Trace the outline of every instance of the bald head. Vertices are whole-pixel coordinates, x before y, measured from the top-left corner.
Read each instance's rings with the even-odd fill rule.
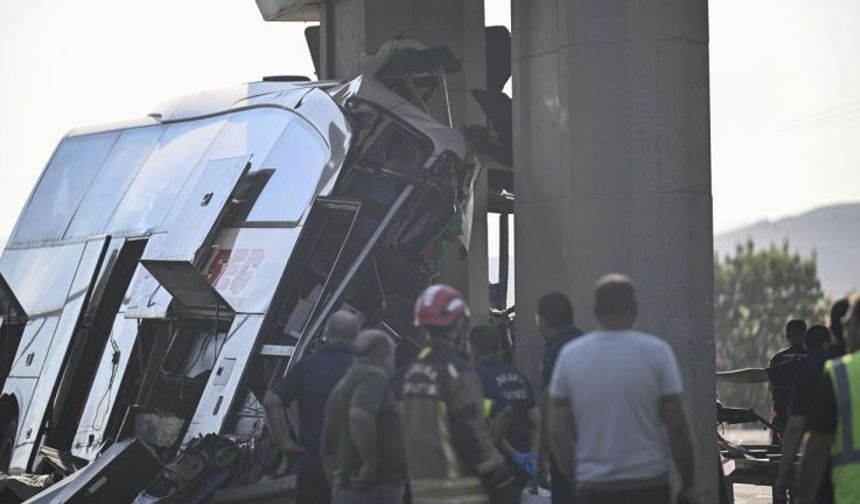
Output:
[[[381,368],[390,374],[393,372],[394,364],[394,344],[390,337],[383,331],[374,329],[370,329],[361,332],[357,337],[354,344],[356,358],[363,359]]]
[[[603,328],[611,330],[627,329],[631,328],[636,318],[638,311],[634,285],[631,279],[624,275],[618,274],[610,274],[603,277],[597,282],[595,289],[594,314]]]
[[[358,317],[349,311],[342,310],[336,312],[329,317],[324,328],[324,340],[331,342],[352,343],[355,339],[359,329],[359,321]]]

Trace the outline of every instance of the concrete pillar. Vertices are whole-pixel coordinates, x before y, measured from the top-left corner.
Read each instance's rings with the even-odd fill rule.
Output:
[[[557,290],[571,294],[578,323],[584,330],[595,327],[591,313],[593,284],[607,271],[629,274],[637,284],[641,310],[639,327],[669,340],[679,359],[686,385],[685,405],[691,422],[698,464],[697,483],[703,502],[717,502],[714,375],[712,207],[710,177],[708,35],[707,0],[513,0],[512,13],[516,215],[517,362],[533,376],[537,373],[542,346],[532,322],[536,300],[544,292]]]
[[[334,53],[333,58],[334,78],[348,79],[358,74],[360,56],[376,51],[382,44],[398,36],[414,39],[428,46],[447,45],[463,64],[463,70],[448,76],[449,91],[455,127],[486,122],[482,113],[469,92],[473,89],[485,89],[486,77],[483,0],[344,0],[330,3],[331,14],[326,19],[335,26],[333,39]],[[456,242],[446,246],[446,275],[444,280],[458,287],[467,295],[477,321],[485,321],[488,313],[488,280],[486,206],[486,177],[482,175],[478,189],[470,254],[463,257]]]

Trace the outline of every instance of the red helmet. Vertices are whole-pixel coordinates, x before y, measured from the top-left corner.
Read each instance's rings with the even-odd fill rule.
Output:
[[[433,326],[446,327],[452,325],[461,317],[470,317],[470,311],[461,293],[453,287],[441,284],[437,284],[426,288],[418,298],[415,307],[415,326]]]

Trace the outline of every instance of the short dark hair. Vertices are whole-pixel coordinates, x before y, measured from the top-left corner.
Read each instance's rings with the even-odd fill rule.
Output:
[[[500,351],[500,336],[498,331],[494,327],[487,325],[479,325],[471,329],[469,337],[472,349],[479,355],[489,355]]]
[[[842,323],[843,317],[847,314],[849,306],[849,302],[847,298],[843,298],[834,302],[830,310],[829,321],[829,328],[831,333],[838,342],[844,342],[844,329]]]
[[[830,340],[830,332],[827,327],[820,325],[813,325],[807,329],[804,335],[804,345],[807,351],[813,351],[822,349]]]
[[[551,327],[558,328],[568,327],[574,325],[574,315],[572,306],[568,297],[561,293],[553,292],[544,295],[539,299],[537,307],[537,315],[548,323]]]
[[[382,330],[374,329],[368,329],[360,333],[357,338],[355,348],[355,356],[361,358],[374,357],[393,350],[394,346],[393,342],[389,335]]]
[[[637,309],[637,304],[633,282],[629,277],[619,274],[610,274],[601,278],[597,283],[595,289],[595,313],[606,315],[626,313]]]
[[[789,341],[798,343],[802,342],[807,329],[807,323],[802,319],[793,319],[788,322],[785,327],[785,333]]]

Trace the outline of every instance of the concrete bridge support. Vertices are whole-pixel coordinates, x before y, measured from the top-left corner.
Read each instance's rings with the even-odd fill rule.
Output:
[[[449,91],[453,120],[455,128],[466,124],[482,124],[487,120],[469,93],[472,89],[485,89],[486,74],[484,30],[484,6],[482,0],[344,0],[320,6],[324,21],[322,40],[330,43],[331,49],[323,43],[323,61],[329,60],[329,68],[334,78],[347,79],[359,74],[359,60],[362,55],[374,52],[384,43],[396,37],[404,37],[419,41],[430,47],[441,45],[448,45],[456,57],[462,61],[463,70],[448,76]],[[488,281],[486,203],[486,175],[479,180],[470,254],[462,258],[458,242],[450,243],[446,248],[446,281],[460,288],[467,295],[477,320],[485,323],[488,310]],[[326,37],[325,30],[331,30],[333,25],[334,33]]]
[[[512,9],[515,176],[516,287],[518,344],[516,357],[522,369],[537,369],[542,351],[533,322],[535,299],[554,289],[571,295],[579,326],[592,329],[591,303],[594,281],[607,272],[625,272],[637,282],[641,313],[639,327],[668,339],[675,349],[685,378],[687,411],[691,421],[699,466],[697,480],[703,502],[717,502],[714,379],[712,214],[710,169],[708,31],[707,0],[514,0]]]

